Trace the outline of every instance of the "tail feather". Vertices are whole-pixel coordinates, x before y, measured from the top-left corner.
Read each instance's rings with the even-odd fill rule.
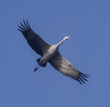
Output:
[[[38,64],[39,62],[41,58],[37,59],[37,60]]]
[[[43,64],[42,65],[42,60],[40,63],[40,59],[42,59],[40,58],[38,59],[37,60],[38,64],[43,67],[46,67],[47,63],[47,62]]]

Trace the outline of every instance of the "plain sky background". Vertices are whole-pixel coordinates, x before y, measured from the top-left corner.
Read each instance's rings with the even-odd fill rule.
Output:
[[[109,107],[110,105],[110,0],[1,0],[0,3],[0,107]],[[89,74],[92,76],[86,84],[81,85],[76,81],[70,78],[63,75],[57,71],[48,63],[46,68],[41,68],[36,72],[32,72],[37,65],[36,58],[37,60],[40,56],[35,53],[30,47],[27,43],[21,32],[17,30],[18,26],[23,19],[27,19],[32,29],[44,39],[48,43],[52,45],[56,44],[62,40],[66,36],[72,35],[72,37],[63,43],[59,48],[61,55],[70,62],[80,71],[87,74]]]

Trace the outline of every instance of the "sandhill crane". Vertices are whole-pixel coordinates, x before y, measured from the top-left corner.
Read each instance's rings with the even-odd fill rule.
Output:
[[[40,36],[35,33],[34,32],[31,28],[27,20],[25,22],[23,19],[24,24],[23,25],[20,21],[21,25],[20,27],[18,24],[19,28],[18,30],[22,32],[22,33],[26,39],[31,48],[38,54],[41,55],[41,58],[37,59],[38,65],[34,70],[35,72],[40,66],[42,67],[46,67],[47,62],[48,62],[57,70],[66,76],[68,76],[78,81],[79,81],[79,82],[81,85],[83,81],[84,84],[86,80],[87,82],[88,80],[84,78],[89,78],[89,75],[87,74],[82,73],[77,70],[72,64],[63,58],[60,54],[58,50],[59,45],[66,40],[72,36],[65,36],[65,37],[62,41],[55,45],[51,45],[45,42]]]

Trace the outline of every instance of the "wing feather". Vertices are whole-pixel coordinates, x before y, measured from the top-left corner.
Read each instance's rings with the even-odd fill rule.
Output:
[[[24,24],[29,30],[30,28],[31,27],[26,24],[24,18],[23,20]],[[29,22],[27,21],[26,19],[27,23]]]
[[[88,77],[89,75],[84,74],[80,72],[69,62],[62,57],[59,52],[50,60],[49,59],[49,63],[57,70],[66,76],[68,76],[78,81],[79,81],[80,84],[83,84],[81,82],[85,83],[84,80],[87,81],[84,77]]]
[[[49,49],[51,45],[47,44],[41,37],[32,30],[27,20],[26,19],[26,23],[23,19],[24,25],[20,22],[21,26],[18,25],[20,29],[17,29],[22,32],[28,43],[33,50],[40,55],[43,56],[44,53]]]

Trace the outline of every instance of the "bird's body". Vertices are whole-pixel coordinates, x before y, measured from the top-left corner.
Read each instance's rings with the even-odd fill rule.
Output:
[[[40,65],[42,67],[46,67],[48,61],[56,70],[57,70],[66,76],[68,76],[78,81],[79,81],[80,85],[81,83],[82,85],[81,80],[84,84],[85,83],[84,80],[87,81],[85,78],[88,78],[88,75],[86,74],[84,74],[80,72],[69,62],[63,58],[60,54],[58,50],[58,48],[62,42],[63,42],[72,36],[65,36],[65,38],[57,44],[55,45],[51,45],[47,43],[38,35],[32,31],[28,23],[28,20],[27,23],[23,20],[24,24],[24,26],[21,22],[21,26],[17,25],[21,28],[19,29],[18,30],[22,32],[27,41],[30,46],[37,54],[41,55],[41,58],[37,59],[37,61],[39,65],[39,66],[38,66],[36,67],[34,71],[36,71],[39,67]]]
[[[39,62],[38,60],[39,65],[43,67],[42,65],[44,65],[55,56],[58,51],[58,46],[57,45],[54,45],[50,46],[51,47],[47,50],[46,54],[45,52],[44,55],[40,58]]]

